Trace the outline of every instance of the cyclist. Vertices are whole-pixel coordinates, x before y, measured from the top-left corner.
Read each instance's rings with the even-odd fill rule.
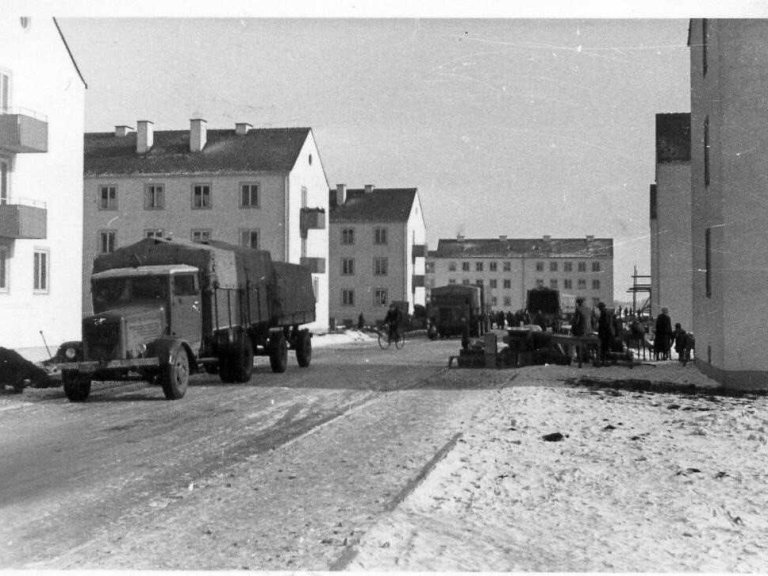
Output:
[[[402,322],[402,315],[400,309],[393,303],[391,303],[388,311],[385,317],[385,322],[388,326],[388,336],[390,341],[397,342],[400,336],[400,326]]]

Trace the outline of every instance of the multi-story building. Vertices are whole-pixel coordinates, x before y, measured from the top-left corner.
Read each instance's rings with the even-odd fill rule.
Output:
[[[656,181],[650,188],[651,272],[651,313],[655,318],[661,311],[662,307],[667,307],[674,322],[678,322],[689,331],[692,326],[692,300],[693,278],[691,236],[691,158],[690,113],[656,114]]]
[[[768,151],[768,115],[766,111],[768,88],[768,20],[742,20],[738,19],[691,20],[689,32],[691,91],[691,136],[693,284],[693,330],[696,340],[696,366],[727,387],[765,388],[768,381],[768,356],[765,352],[763,335],[768,325],[768,214],[768,173],[765,156]]]
[[[410,314],[416,305],[425,305],[425,288],[426,226],[417,188],[395,188],[379,189],[367,184],[364,189],[346,189],[346,185],[340,184],[330,192],[330,262],[329,266],[331,287],[330,316],[339,324],[355,324],[361,313],[368,324],[383,319],[390,303],[394,301],[407,302]]]
[[[45,343],[53,347],[66,340],[80,338],[81,328],[80,296],[82,285],[79,271],[81,264],[84,107],[86,86],[56,21],[50,18],[17,18],[5,14],[0,16],[0,319],[0,346],[15,349],[34,361],[45,358]]]
[[[557,239],[547,236],[537,239],[512,239],[502,236],[492,239],[471,239],[460,236],[455,239],[439,239],[437,250],[428,252],[427,283],[429,289],[450,284],[483,285],[486,307],[496,311],[517,311],[525,308],[527,291],[537,286],[558,289],[561,293],[585,297],[588,303],[595,305],[599,302],[613,303],[613,240],[608,238],[593,238]]]
[[[83,277],[89,279],[93,261],[97,255],[151,236],[176,237],[195,241],[218,240],[270,251],[272,259],[307,265],[312,270],[316,302],[316,322],[309,327],[320,331],[328,327],[328,228],[325,221],[328,207],[328,184],[312,131],[308,128],[253,129],[249,123],[239,123],[232,129],[208,130],[204,120],[192,119],[189,130],[155,131],[151,121],[138,121],[136,129],[118,125],[114,132],[85,134],[85,224]],[[86,281],[83,309],[90,310],[90,292]]]

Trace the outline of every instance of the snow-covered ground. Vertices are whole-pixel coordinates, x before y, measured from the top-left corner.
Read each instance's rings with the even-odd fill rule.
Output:
[[[476,414],[453,449],[408,498],[364,536],[349,569],[457,571],[703,571],[760,572],[768,569],[768,449],[768,403],[763,396],[690,395],[682,391],[629,391],[606,386],[572,385],[567,380],[583,377],[601,380],[626,379],[716,387],[693,367],[661,361],[634,367],[579,368],[560,366],[537,366],[505,371],[467,370],[502,384]],[[562,441],[547,441],[544,436],[560,433]]]

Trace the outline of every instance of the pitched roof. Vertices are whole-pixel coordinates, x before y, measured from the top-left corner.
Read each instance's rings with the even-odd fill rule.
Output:
[[[70,59],[78,75],[83,84],[87,90],[88,86],[77,63],[66,39],[62,31],[56,18],[52,18],[53,22],[64,45],[66,49]]]
[[[376,188],[367,193],[364,189],[348,189],[345,203],[340,206],[331,205],[329,218],[331,222],[380,222],[407,221],[416,198],[417,188]],[[334,190],[329,191],[333,194]]]
[[[470,258],[485,257],[508,258],[526,257],[539,258],[565,257],[584,258],[613,258],[613,238],[553,238],[519,239],[493,238],[495,239],[439,239],[437,250],[430,252],[430,256],[436,258]]]
[[[271,128],[267,129],[253,129],[242,135],[237,135],[234,129],[207,129],[207,146],[200,152],[189,152],[189,130],[154,131],[153,146],[149,152],[140,155],[136,151],[136,132],[118,138],[113,132],[85,133],[84,172],[86,176],[141,174],[170,174],[217,173],[271,171],[286,172],[292,169],[304,143],[311,132],[311,128]]]

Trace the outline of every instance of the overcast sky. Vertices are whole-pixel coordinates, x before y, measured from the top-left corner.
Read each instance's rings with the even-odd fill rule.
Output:
[[[463,234],[468,237],[578,237],[588,235],[615,239],[615,296],[624,300],[634,265],[642,273],[649,273],[648,187],[654,180],[654,120],[657,113],[690,111],[687,19],[409,19],[161,18],[119,19],[63,17],[58,20],[86,81],[86,131],[110,131],[116,125],[152,119],[156,130],[188,128],[189,118],[203,117],[211,128],[228,128],[243,120],[257,127],[309,126],[313,128],[330,186],[343,182],[349,186],[418,187],[427,221],[429,247],[435,249],[438,239]]]

